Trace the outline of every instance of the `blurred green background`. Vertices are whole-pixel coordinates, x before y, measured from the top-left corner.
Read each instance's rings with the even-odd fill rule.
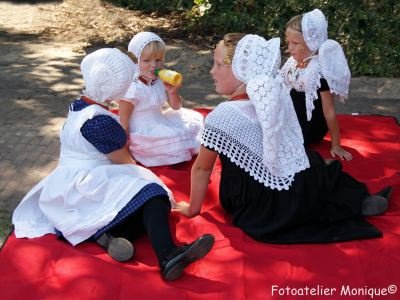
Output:
[[[365,0],[356,0],[348,1],[344,0],[316,1],[293,0],[281,1],[249,0],[191,0],[110,0],[108,1],[133,10],[140,10],[147,14],[166,16],[176,19],[182,35],[190,36],[192,35],[219,38],[229,32],[255,33],[268,38],[280,36],[284,42],[285,23],[293,16],[318,8],[322,10],[328,20],[328,37],[337,41],[342,45],[349,63],[353,76],[394,77],[400,77],[400,17],[400,1],[394,0],[371,1]],[[283,41],[282,45],[283,51],[286,46]]]

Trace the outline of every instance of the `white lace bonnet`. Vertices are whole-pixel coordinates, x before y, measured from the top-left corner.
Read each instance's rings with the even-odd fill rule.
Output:
[[[349,96],[348,95],[351,75],[345,55],[340,44],[333,40],[329,39],[327,31],[328,25],[327,21],[323,13],[319,9],[315,9],[312,11],[304,14],[302,20],[302,28],[304,41],[310,50],[314,52],[318,51],[318,55],[322,73],[324,77],[327,81],[331,91],[339,96],[342,101]]]
[[[82,61],[80,66],[85,84],[85,88],[82,93],[96,102],[104,102],[107,100],[117,100],[123,97],[132,81],[134,73],[134,63],[126,54],[115,48],[104,48],[95,51],[87,55]]]
[[[239,41],[236,47],[232,62],[232,67],[233,73],[237,79],[247,84],[255,75],[270,75],[274,77],[277,72],[281,62],[280,45],[280,38],[273,38],[267,41],[263,38],[257,35],[248,34]]]
[[[165,45],[165,44],[161,38],[156,34],[152,32],[141,32],[137,34],[131,39],[131,40],[128,45],[128,51],[133,53],[136,57],[138,62],[139,62],[142,51],[150,42],[156,41],[160,42]],[[138,63],[136,64],[135,73],[135,79],[138,75],[139,77]]]
[[[258,119],[261,125],[263,136],[263,163],[272,175],[279,178],[276,182],[286,182],[285,186],[271,186],[271,188],[283,188],[288,189],[296,173],[309,167],[309,162],[303,144],[303,138],[300,126],[289,95],[285,89],[283,93],[279,79],[275,77],[281,62],[280,47],[280,38],[274,38],[267,41],[262,37],[255,35],[246,35],[239,42],[235,50],[232,63],[232,68],[234,76],[241,81],[247,84],[246,89],[250,99],[255,108]]]

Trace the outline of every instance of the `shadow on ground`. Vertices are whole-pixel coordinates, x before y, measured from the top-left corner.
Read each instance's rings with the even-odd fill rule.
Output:
[[[64,1],[60,0],[26,0],[9,0],[6,2],[9,2],[15,4],[40,4],[53,3],[58,4],[56,3],[61,3]]]
[[[4,30],[0,32],[1,55],[0,72],[0,87],[2,102],[0,109],[0,169],[2,173],[0,180],[0,231],[8,229],[9,219],[12,211],[22,198],[29,188],[46,175],[56,166],[59,149],[58,133],[66,115],[69,102],[79,94],[81,86],[79,67],[81,57],[64,46],[59,44],[39,40],[39,36],[33,34],[13,33]]]

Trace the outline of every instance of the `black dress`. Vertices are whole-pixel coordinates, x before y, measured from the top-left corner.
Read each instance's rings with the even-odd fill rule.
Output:
[[[311,167],[297,174],[289,190],[273,190],[253,179],[250,175],[230,161],[225,155],[219,154],[222,166],[222,170],[220,186],[220,203],[225,210],[232,215],[233,224],[255,239],[263,242],[274,243],[325,243],[378,237],[382,236],[381,232],[362,218],[360,214],[362,201],[368,194],[366,186],[342,171],[341,162],[335,161],[327,167],[320,155],[312,150],[307,153]]]
[[[305,92],[301,92],[291,89],[290,93],[297,116],[303,133],[304,141],[305,146],[321,141],[324,137],[328,131],[328,127],[323,113],[321,97],[319,92],[325,91],[329,91],[330,89],[327,82],[324,78],[321,78],[321,87],[317,90],[318,98],[313,103],[315,107],[312,113],[312,117],[310,121],[307,120],[305,97]]]

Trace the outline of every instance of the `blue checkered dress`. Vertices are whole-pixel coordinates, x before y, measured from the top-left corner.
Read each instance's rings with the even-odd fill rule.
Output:
[[[155,183],[151,183],[142,188],[132,199],[117,215],[110,223],[97,231],[92,237],[96,239],[104,233],[111,229],[111,228],[124,221],[131,215],[136,211],[147,201],[155,197],[160,195],[168,197],[167,192],[159,185]]]
[[[91,143],[96,149],[102,153],[107,154],[120,149],[125,146],[127,139],[125,131],[117,121],[108,115],[98,115],[93,118],[85,122],[80,130],[85,139]],[[117,215],[110,223],[96,232],[92,238],[96,238],[116,225],[122,222],[135,212],[147,201],[157,196],[168,196],[168,195],[164,188],[158,184],[152,183],[143,187],[131,200]],[[79,99],[70,104],[70,110],[75,111],[79,111],[91,105],[80,99]]]

